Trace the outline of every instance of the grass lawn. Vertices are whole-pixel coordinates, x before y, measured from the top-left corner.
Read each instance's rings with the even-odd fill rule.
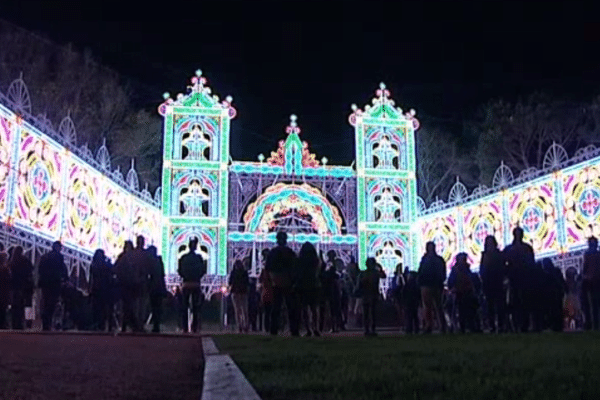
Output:
[[[600,334],[592,333],[539,334],[494,336],[486,335],[383,336],[377,338],[343,337],[303,338],[229,335],[217,336],[213,338],[221,352],[229,353],[264,400],[325,399],[329,400],[424,399],[596,399],[600,398]]]
[[[103,399],[154,400],[174,399],[195,400],[200,399],[203,367],[201,343],[198,337],[183,338],[179,337],[123,336],[72,334],[22,334],[1,332],[0,337],[0,399],[13,400],[98,400]]]

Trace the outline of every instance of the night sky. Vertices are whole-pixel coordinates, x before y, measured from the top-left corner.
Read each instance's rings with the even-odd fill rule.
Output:
[[[522,4],[518,2],[426,2],[404,3],[313,1],[246,2],[228,1],[203,2],[163,1],[161,7],[154,2],[101,1],[91,7],[87,1],[4,1],[0,6],[0,17],[31,30],[43,33],[59,43],[73,42],[78,48],[89,48],[101,62],[134,82],[138,106],[156,109],[165,90],[174,95],[184,90],[189,78],[197,68],[202,69],[213,91],[221,97],[232,95],[239,114],[232,124],[231,152],[234,159],[256,159],[257,153],[275,150],[277,140],[282,138],[291,113],[297,114],[303,138],[309,141],[318,157],[327,156],[331,162],[349,164],[353,157],[353,131],[347,120],[352,102],[362,107],[369,102],[380,81],[385,82],[397,104],[404,109],[414,108],[423,125],[440,125],[457,135],[461,135],[463,121],[472,118],[478,106],[492,98],[503,97],[511,101],[536,89],[582,101],[600,93],[600,25],[597,10],[572,2],[549,6],[546,2]]]

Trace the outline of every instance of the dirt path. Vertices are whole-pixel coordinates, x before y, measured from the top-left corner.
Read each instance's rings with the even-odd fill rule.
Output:
[[[39,399],[49,400],[84,399],[88,400],[105,399],[157,400],[170,399],[200,399],[202,379],[202,355],[201,342],[198,337],[114,336],[55,334],[49,335],[0,333],[0,399],[21,400]]]

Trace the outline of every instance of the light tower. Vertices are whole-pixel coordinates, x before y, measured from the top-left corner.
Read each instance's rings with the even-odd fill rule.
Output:
[[[177,261],[186,250],[190,238],[194,237],[199,240],[199,251],[207,263],[209,274],[225,275],[227,271],[228,162],[229,158],[229,142],[230,120],[235,117],[236,111],[231,105],[231,96],[222,101],[206,86],[206,80],[199,69],[193,77],[187,94],[179,94],[175,100],[165,94],[165,101],[159,108],[159,112],[164,118],[164,141],[162,187],[163,239],[163,257],[167,273],[176,273]]]
[[[367,257],[375,257],[388,273],[392,273],[399,264],[415,268],[417,263],[416,198],[416,185],[414,132],[418,127],[418,122],[414,116],[414,110],[404,114],[389,97],[389,92],[382,82],[371,105],[367,105],[363,111],[354,105],[349,121],[355,127],[356,143],[359,262],[360,267],[364,269]]]

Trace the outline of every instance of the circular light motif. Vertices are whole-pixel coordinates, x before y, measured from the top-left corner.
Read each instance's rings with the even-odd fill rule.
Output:
[[[542,211],[539,207],[529,206],[531,207],[527,207],[521,219],[521,224],[524,231],[529,234],[533,234],[536,233],[542,224],[544,219],[544,215]]]
[[[473,239],[477,245],[482,249],[484,244],[487,236],[492,234],[493,229],[487,220],[482,220],[476,224],[473,235]]]
[[[85,222],[88,218],[90,214],[89,198],[84,192],[80,192],[76,199],[76,211],[78,216],[82,222]]]
[[[34,196],[38,202],[44,202],[48,197],[50,193],[51,185],[49,174],[45,166],[41,162],[37,162],[34,166],[30,175],[29,176],[29,183],[32,192]]]
[[[581,213],[589,220],[594,219],[599,214],[600,210],[600,194],[597,189],[592,187],[593,188],[586,188],[581,194],[578,201],[578,206]]]

